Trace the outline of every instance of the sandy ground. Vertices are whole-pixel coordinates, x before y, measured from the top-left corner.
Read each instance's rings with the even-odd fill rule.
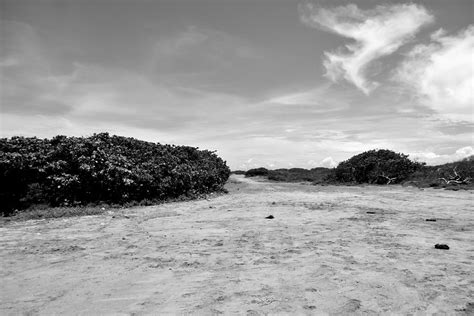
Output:
[[[286,314],[474,314],[474,233],[473,192],[408,188],[397,186],[340,187],[274,183],[233,176],[227,186],[231,193],[206,200],[115,210],[99,216],[6,223],[0,227],[0,314],[83,314],[149,314],[153,313],[242,314],[250,315],[279,313]],[[450,250],[434,249],[436,243],[448,243]],[[275,219],[264,219],[272,213]]]

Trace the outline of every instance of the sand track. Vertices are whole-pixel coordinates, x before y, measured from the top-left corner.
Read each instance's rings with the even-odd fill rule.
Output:
[[[0,314],[143,314],[158,313],[248,314],[252,315],[273,313],[326,314],[470,314],[474,312],[474,279],[471,272],[474,261],[474,220],[472,191],[449,191],[392,186],[340,187],[274,183],[233,176],[228,184],[229,194],[205,200],[111,211],[101,216],[6,223],[0,227],[0,275],[2,283],[0,290]],[[435,243],[447,243],[450,250],[434,250]],[[264,218],[270,213],[276,218],[270,220]],[[436,218],[437,222],[427,222],[426,218]]]

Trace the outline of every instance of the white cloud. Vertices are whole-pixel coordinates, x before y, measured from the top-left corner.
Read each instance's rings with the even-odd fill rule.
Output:
[[[441,155],[433,152],[417,152],[409,154],[410,158],[418,161],[425,162],[429,165],[435,165],[458,161],[464,158],[474,155],[474,148],[471,146],[465,146],[457,150],[452,154],[445,154]]]
[[[331,168],[333,168],[337,166],[337,162],[331,157],[327,157],[323,159],[320,164],[322,167]]]
[[[455,154],[461,157],[462,158],[468,157],[474,155],[474,148],[471,146],[468,146],[461,148],[457,150]]]
[[[373,61],[379,58],[393,53],[410,39],[424,25],[432,21],[432,17],[423,6],[413,4],[393,5],[380,5],[371,10],[362,10],[352,4],[329,9],[317,7],[310,4],[302,8],[302,21],[308,25],[325,29],[347,38],[354,39],[355,43],[348,44],[337,52],[325,52],[326,58],[323,63],[327,71],[326,76],[335,81],[343,78],[353,84],[368,95],[379,84],[368,79],[367,67]]]
[[[474,89],[474,24],[454,36],[446,36],[442,30],[435,32],[432,36],[432,43],[428,45],[417,45],[410,53],[395,75],[395,79],[405,84],[412,89],[414,93],[421,103],[433,109],[443,117],[454,120],[473,121]]]

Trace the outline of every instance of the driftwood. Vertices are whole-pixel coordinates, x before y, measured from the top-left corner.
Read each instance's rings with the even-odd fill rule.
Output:
[[[385,173],[380,174],[382,175],[378,175],[378,177],[386,179],[387,181],[386,185],[389,185],[390,184],[398,178],[396,177],[390,177],[385,175]]]
[[[471,180],[471,178],[469,177],[464,177],[457,172],[456,168],[457,167],[453,168],[453,175],[448,175],[448,179],[444,178],[437,178],[440,180],[444,181],[446,185],[455,184],[469,184]]]

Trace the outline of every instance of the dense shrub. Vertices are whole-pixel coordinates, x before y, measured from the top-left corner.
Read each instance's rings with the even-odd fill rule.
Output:
[[[263,176],[267,176],[269,171],[268,169],[262,167],[260,168],[250,169],[244,173],[246,177]]]
[[[357,155],[341,163],[336,167],[335,176],[337,181],[344,182],[371,183],[375,183],[384,184],[389,182],[389,178],[392,179],[389,183],[399,183],[404,180],[415,171],[421,168],[423,164],[409,160],[407,155],[387,150],[371,150]]]
[[[48,204],[52,206],[77,205],[95,202],[122,203],[147,199],[160,200],[186,195],[190,196],[220,190],[228,179],[230,171],[225,162],[213,152],[185,146],[162,145],[119,136],[111,136],[107,133],[100,133],[87,138],[59,136],[49,139],[17,137],[0,139],[0,199],[1,211],[7,215],[14,209],[21,209],[37,203]]]
[[[245,175],[246,171],[240,170],[234,170],[236,171],[232,171],[231,173],[237,175]]]
[[[323,183],[327,177],[333,173],[333,169],[318,167],[319,168],[307,169],[299,168],[283,169],[269,170],[268,175],[268,179],[270,180],[282,182],[298,182],[307,181],[317,183]]]

